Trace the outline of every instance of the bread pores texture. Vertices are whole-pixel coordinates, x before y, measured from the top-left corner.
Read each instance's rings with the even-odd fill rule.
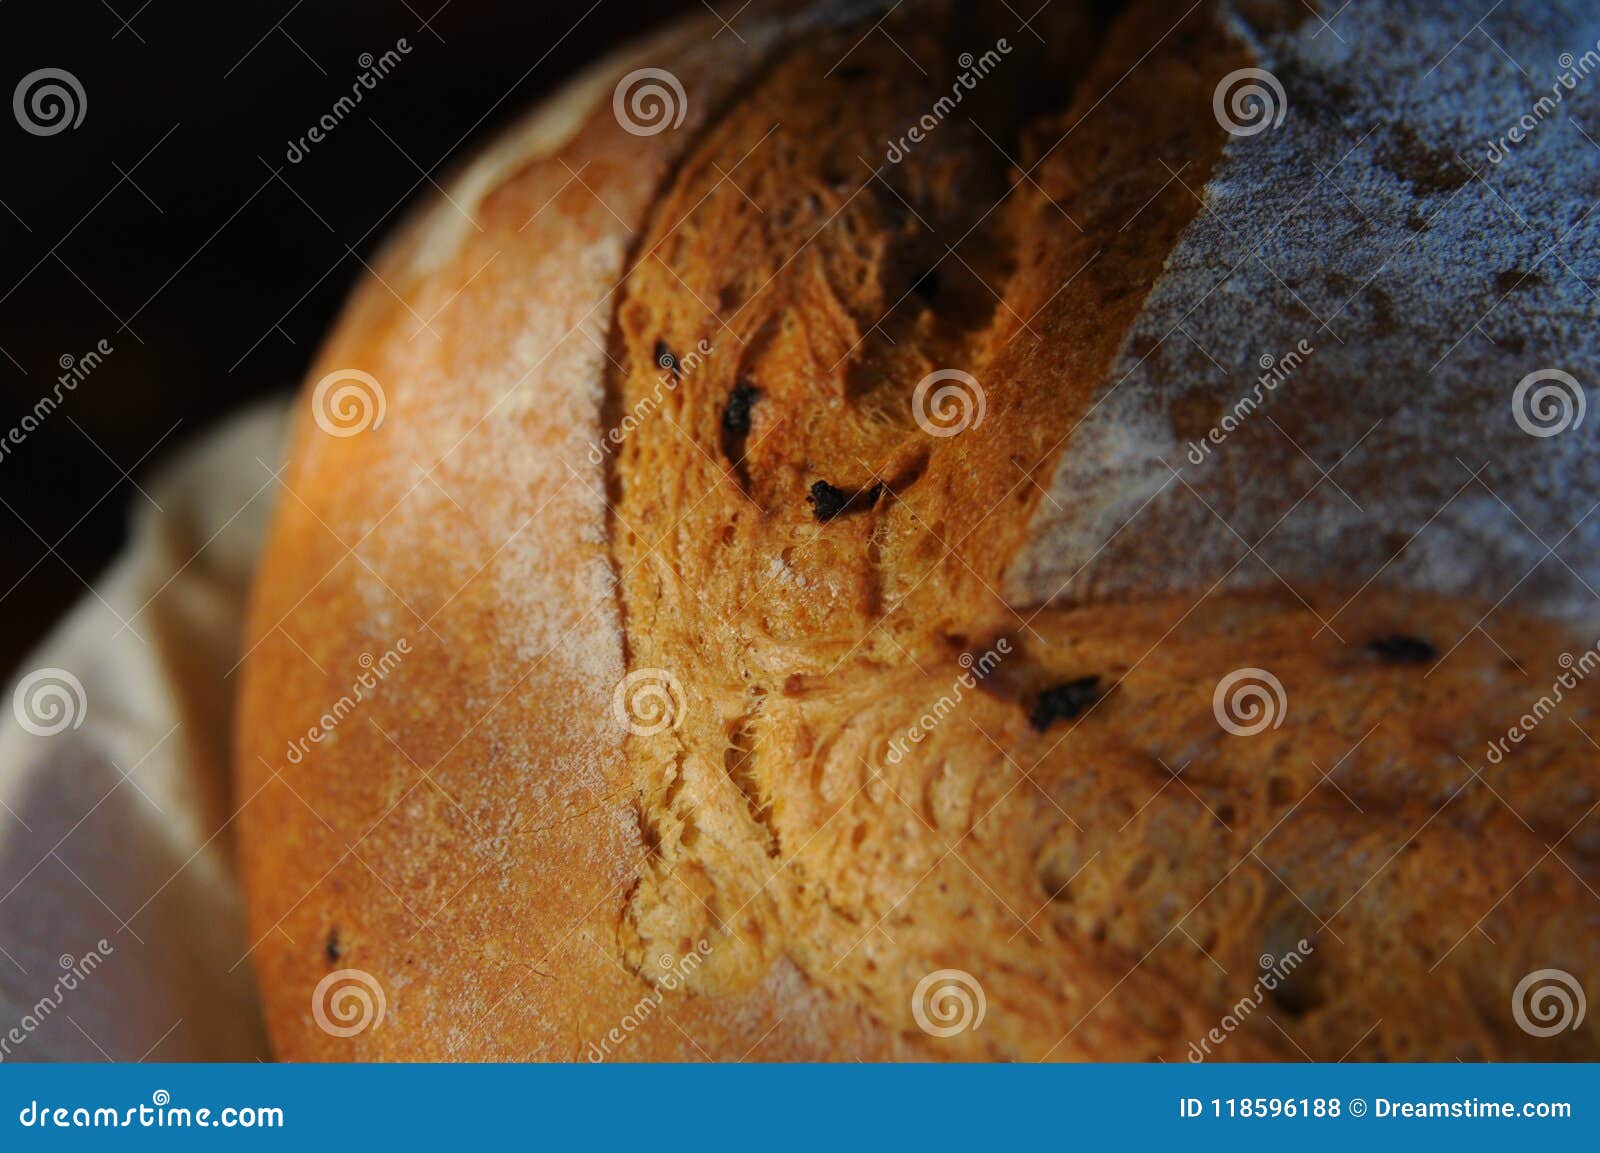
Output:
[[[1053,5],[1036,22],[1045,43],[967,5],[753,7],[737,41],[695,21],[596,71],[474,167],[385,254],[311,374],[358,366],[383,383],[384,423],[354,438],[328,437],[302,412],[282,504],[254,595],[239,728],[240,836],[257,964],[276,1052],[292,1059],[726,1059],[975,1058],[1180,1059],[1250,992],[1261,959],[1312,942],[1311,958],[1216,1052],[1217,1058],[1570,1056],[1595,1053],[1593,1027],[1535,1040],[1512,1021],[1510,991],[1529,970],[1559,966],[1596,987],[1597,782],[1589,687],[1495,765],[1482,758],[1558,655],[1578,642],[1568,623],[1500,611],[1491,640],[1480,600],[1410,593],[1335,567],[1315,582],[1037,605],[1003,596],[1072,430],[1088,411],[1229,140],[1211,112],[1217,78],[1256,60],[1208,4],[1173,25],[1164,5]],[[619,76],[645,64],[670,68],[690,95],[680,128],[644,138],[622,131],[607,100]],[[345,1039],[317,1027],[311,1001],[319,979],[346,966],[370,972],[387,994],[382,1025]],[[956,437],[929,437],[911,417],[913,386],[945,366],[982,380],[986,418]],[[1218,679],[1243,666],[1271,669],[1289,702],[1279,728],[1233,737],[1212,715]],[[982,1027],[938,1038],[917,1027],[911,999],[921,977],[951,967],[974,975],[987,998]],[[1014,50],[961,108],[892,166],[879,157],[950,85],[954,59],[1006,36]],[[682,694],[674,728],[628,735],[612,706],[628,672],[668,679]],[[296,762],[285,753],[400,636],[412,651]],[[818,481],[852,501],[830,520],[808,498]],[[1006,650],[977,687],[956,689],[974,656]],[[1061,685],[1087,686],[1069,709],[1041,707]],[[909,747],[903,737],[932,709],[944,717]]]

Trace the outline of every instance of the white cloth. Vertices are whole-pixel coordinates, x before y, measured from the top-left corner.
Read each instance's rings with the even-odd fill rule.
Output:
[[[201,440],[132,498],[139,503],[127,549],[41,647],[24,661],[0,708],[0,1060],[249,1060],[268,1056],[252,979],[241,897],[232,858],[231,720],[243,607],[277,483],[286,408],[280,403],[248,411]]]

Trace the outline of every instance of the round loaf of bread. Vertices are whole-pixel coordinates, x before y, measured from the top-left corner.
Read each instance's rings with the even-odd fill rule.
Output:
[[[1556,1059],[1600,1054],[1583,999],[1600,985],[1600,571],[1600,470],[1584,390],[1600,366],[1596,84],[1565,88],[1566,112],[1506,138],[1536,97],[1494,44],[1543,74],[1586,48],[1577,7],[1506,0],[1489,16],[1365,0],[1319,15],[1299,1],[1051,3],[1025,23],[1005,4],[757,1],[732,20],[694,19],[597,66],[452,178],[379,259],[311,371],[250,616],[238,735],[239,838],[257,972],[275,1052],[289,1059]]]

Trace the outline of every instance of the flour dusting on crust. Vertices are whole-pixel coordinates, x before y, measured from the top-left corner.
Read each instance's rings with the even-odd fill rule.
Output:
[[[1493,164],[1488,149],[1558,84],[1564,53],[1593,51],[1600,32],[1593,5],[1510,2],[1496,6],[1476,32],[1477,8],[1353,2],[1327,27],[1307,12],[1293,29],[1261,27],[1246,3],[1226,18],[1283,88],[1288,110],[1282,125],[1232,139],[1202,195],[1205,206],[1174,251],[1090,411],[1070,436],[1026,546],[1010,570],[1006,595],[1018,604],[1068,603],[1187,590],[1361,582],[1472,596],[1554,616],[1594,615],[1600,583],[1600,517],[1585,517],[1600,496],[1595,416],[1556,436],[1531,437],[1514,420],[1514,390],[1529,373],[1556,368],[1590,392],[1600,379],[1600,216],[1592,213],[1600,188],[1600,75],[1580,78],[1552,113]],[[1279,364],[1300,346],[1311,349],[1220,442],[1194,449],[1256,386],[1264,356]]]

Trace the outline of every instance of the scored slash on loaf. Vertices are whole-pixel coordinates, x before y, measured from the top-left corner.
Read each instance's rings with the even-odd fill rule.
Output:
[[[1570,92],[1568,110],[1497,164],[1482,154],[1525,90],[1464,9],[1355,1],[1334,14],[1287,2],[1050,4],[1023,29],[1003,5],[754,3],[729,36],[694,18],[601,63],[472,162],[384,253],[307,377],[355,368],[382,385],[383,425],[332,437],[304,412],[254,601],[239,712],[240,845],[258,974],[277,1053],[314,1059],[1285,1059],[1593,1057],[1595,1024],[1530,1034],[1512,1000],[1526,974],[1553,970],[1600,989],[1600,777],[1582,654],[1594,646],[1596,473],[1582,385],[1596,378],[1595,116],[1600,85]],[[1504,2],[1482,26],[1529,66],[1584,49],[1580,6]],[[295,765],[283,758],[368,653],[403,635],[412,649],[374,695]],[[359,970],[382,991],[382,1024],[342,1037],[319,1027],[307,999],[333,970]],[[1564,668],[1574,680],[1556,714],[1535,704]],[[1571,378],[1566,429],[1536,419]]]

